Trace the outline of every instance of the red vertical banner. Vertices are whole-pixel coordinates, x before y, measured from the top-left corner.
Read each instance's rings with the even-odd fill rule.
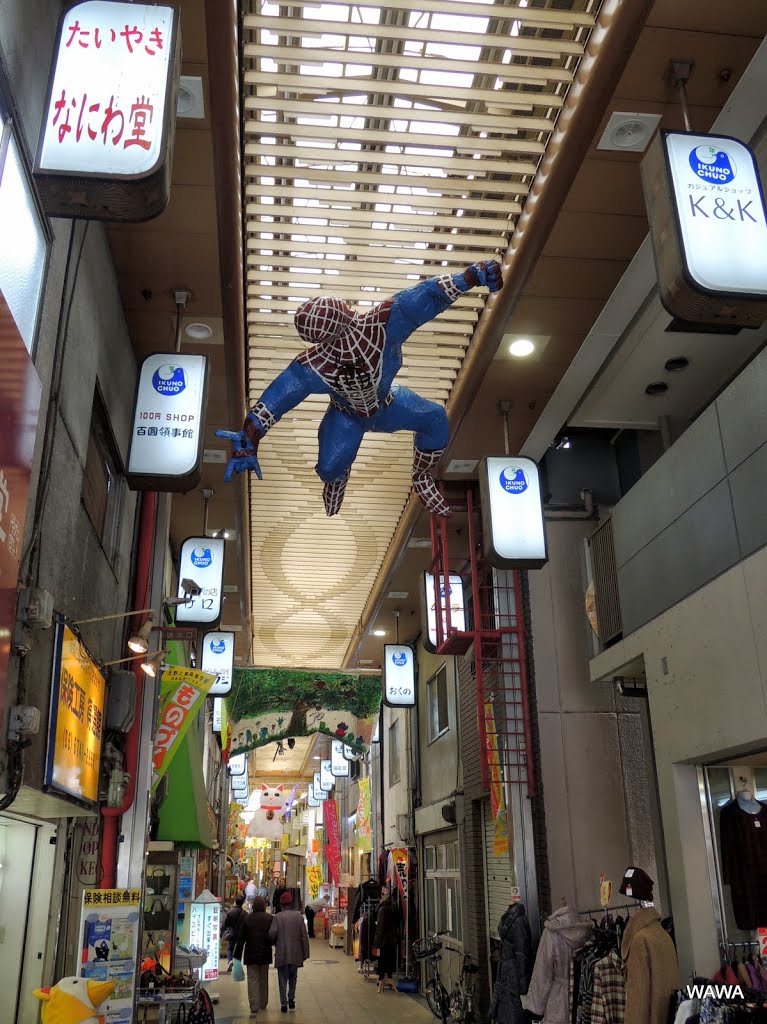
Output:
[[[332,881],[336,886],[340,885],[341,867],[341,839],[337,803],[336,799],[329,799],[324,802],[323,810],[324,824],[327,840],[325,851],[329,872]]]
[[[40,380],[6,302],[0,292],[0,430],[0,719],[6,701],[7,677],[11,638],[14,628],[19,566],[33,453],[37,429],[41,390]]]

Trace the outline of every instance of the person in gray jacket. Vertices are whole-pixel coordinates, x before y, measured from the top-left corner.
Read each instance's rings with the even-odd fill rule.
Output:
[[[275,965],[277,969],[281,1008],[282,1013],[295,1009],[295,998],[298,970],[310,956],[309,939],[303,915],[298,911],[293,909],[293,895],[289,892],[283,892],[280,898],[281,913],[274,916],[269,932],[269,938],[275,946]]]

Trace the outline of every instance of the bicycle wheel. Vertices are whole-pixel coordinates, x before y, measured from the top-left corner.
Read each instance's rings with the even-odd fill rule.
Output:
[[[448,1009],[448,993],[440,981],[436,978],[430,978],[427,983],[425,993],[429,1007],[433,1015],[438,1019],[444,1021],[447,1019]]]
[[[370,980],[372,966],[371,961],[366,959],[362,963],[362,971],[363,977],[366,982]]]

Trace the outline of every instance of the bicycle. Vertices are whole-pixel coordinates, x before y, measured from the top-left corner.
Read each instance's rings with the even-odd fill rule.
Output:
[[[474,999],[476,978],[479,968],[473,961],[470,955],[464,954],[460,975],[454,986],[449,998],[449,1018],[452,1024],[471,1024],[474,1020]]]
[[[425,995],[431,1012],[439,1020],[447,1024],[450,1012],[450,997],[440,978],[438,965],[442,958],[439,954],[443,944],[439,941],[439,935],[448,933],[441,933],[427,933],[427,937],[413,942],[413,952],[416,959],[423,962],[426,969],[427,979],[425,987]]]

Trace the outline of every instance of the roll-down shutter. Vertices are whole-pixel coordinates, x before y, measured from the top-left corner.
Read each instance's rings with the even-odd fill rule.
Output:
[[[498,925],[502,916],[508,908],[511,901],[513,885],[513,878],[510,854],[500,856],[494,855],[494,823],[489,801],[483,803],[483,814],[486,882],[489,936],[498,939]]]

